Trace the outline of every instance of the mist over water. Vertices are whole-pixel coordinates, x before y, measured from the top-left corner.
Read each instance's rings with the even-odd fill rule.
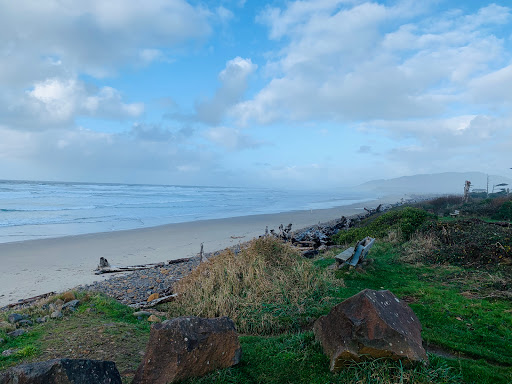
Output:
[[[0,181],[0,243],[33,239],[141,228],[173,223],[259,214],[274,213],[296,210],[321,209],[350,204],[371,199],[371,196],[343,195],[343,191],[333,191],[328,193],[312,192],[294,192],[278,190],[229,187],[212,187],[157,185],[95,184],[73,183]]]

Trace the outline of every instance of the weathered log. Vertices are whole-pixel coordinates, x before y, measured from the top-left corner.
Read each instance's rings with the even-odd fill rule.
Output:
[[[166,264],[168,265],[173,264],[181,263],[186,262],[188,262],[193,259],[191,258],[179,258],[181,259],[169,260],[168,260]]]
[[[19,301],[15,303],[8,304],[8,305],[2,308],[12,308],[17,306],[26,304],[31,303],[38,300],[43,299],[56,294],[57,293],[53,291],[51,292],[39,295],[25,299]]]
[[[167,265],[176,264],[190,261],[193,258],[179,258],[181,259],[169,260],[166,262],[154,263],[138,265],[122,267],[120,266],[110,266],[107,261],[108,267],[99,268],[95,272],[96,275],[104,274],[109,273],[117,273],[148,269],[158,267],[163,267]],[[102,264],[102,259],[106,261],[106,259],[102,258],[100,260],[100,267]]]
[[[146,301],[128,305],[132,308],[137,309],[141,309],[153,307],[157,305],[175,300],[177,296],[177,294],[173,294],[171,295],[165,296],[151,301],[149,302]]]

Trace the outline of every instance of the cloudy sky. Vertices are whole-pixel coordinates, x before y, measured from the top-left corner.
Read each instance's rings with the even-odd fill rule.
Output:
[[[180,0],[43,0],[0,0],[0,179],[85,181],[201,185],[223,185],[324,188],[355,184],[372,179],[448,171],[480,171],[506,175],[512,165],[512,11],[508,1],[424,0],[380,1],[338,0],[266,1],[258,0],[190,1]]]

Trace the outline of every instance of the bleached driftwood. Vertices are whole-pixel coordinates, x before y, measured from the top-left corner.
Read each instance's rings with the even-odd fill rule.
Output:
[[[106,259],[102,258],[100,260],[100,264],[94,273],[97,275],[109,273],[116,273],[133,271],[140,270],[148,269],[158,267],[164,267],[168,265],[174,264],[191,261],[191,258],[182,258],[174,260],[168,260],[167,262],[153,263],[140,265],[121,267],[123,266],[111,266]],[[109,266],[101,267],[106,264],[104,262]]]
[[[137,309],[151,308],[157,305],[175,300],[177,296],[177,294],[174,294],[166,296],[148,302],[146,301],[128,305],[132,308]]]

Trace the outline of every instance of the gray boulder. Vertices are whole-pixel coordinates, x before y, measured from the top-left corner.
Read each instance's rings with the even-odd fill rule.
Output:
[[[8,321],[12,324],[13,324],[17,323],[23,320],[29,318],[27,317],[29,316],[16,313],[13,313],[8,316]]]
[[[106,361],[102,361],[79,359],[56,359],[49,361],[19,365],[8,370],[0,375],[0,384],[122,384],[121,378],[114,362]]]
[[[211,319],[207,319],[195,317],[181,317],[155,324],[151,328],[150,337],[143,360],[134,377],[133,384],[167,384],[193,377],[199,377],[218,369],[230,367],[240,362],[241,354],[241,349],[237,333],[233,321],[226,317]]]
[[[17,329],[17,330],[7,333],[7,336],[14,338],[18,337],[27,333],[27,331],[23,329]]]
[[[378,291],[366,289],[334,307],[329,314],[318,319],[314,325],[315,335],[322,345],[324,352],[330,359],[330,371],[338,371],[349,362],[381,358],[400,360],[407,364],[429,361],[422,345],[421,330],[421,325],[417,317],[407,304],[396,297],[388,290]]]

